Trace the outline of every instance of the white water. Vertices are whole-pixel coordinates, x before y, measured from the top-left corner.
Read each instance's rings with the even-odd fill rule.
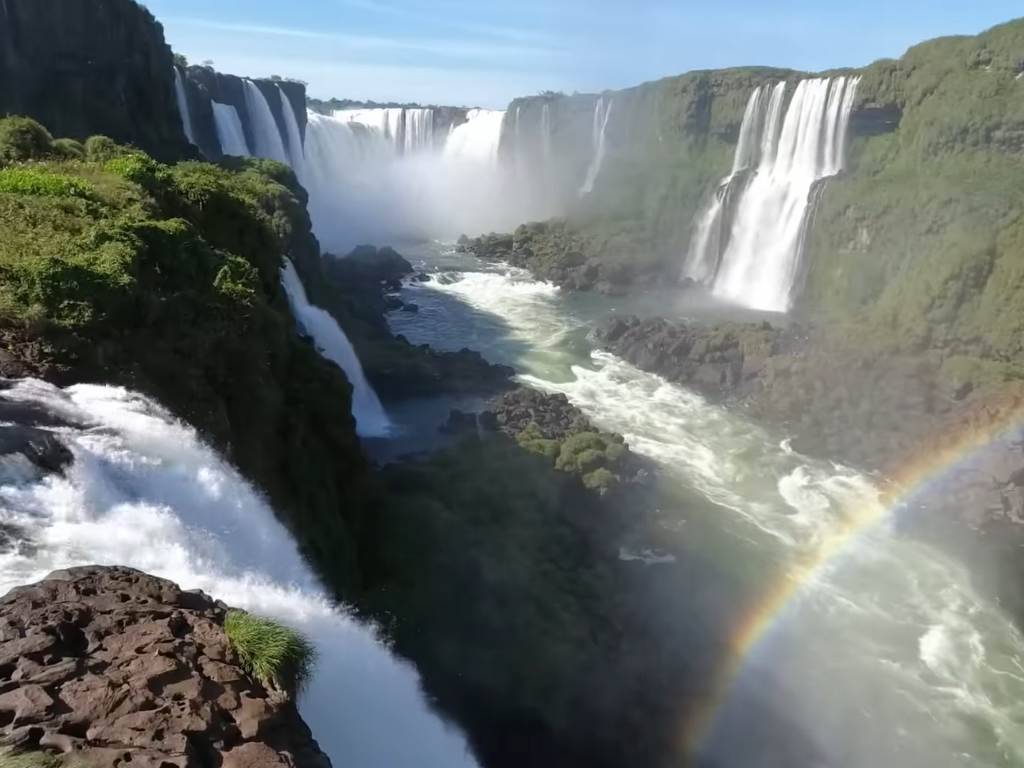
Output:
[[[289,163],[300,179],[304,178],[305,174],[304,163],[304,149],[301,131],[291,101],[279,85],[277,88],[281,103],[282,112],[284,119],[289,157]]]
[[[850,542],[843,554],[806,584],[776,621],[774,631],[756,648],[705,747],[711,764],[735,768],[761,764],[762,756],[744,752],[743,729],[759,711],[749,703],[767,695],[778,712],[788,715],[824,753],[823,764],[846,768],[963,766],[1007,768],[1024,764],[1024,640],[1000,611],[975,593],[965,568],[883,524]],[[658,463],[667,481],[688,490],[684,501],[661,510],[666,530],[680,530],[692,541],[725,540],[736,558],[750,545],[784,565],[814,551],[851,508],[878,505],[878,492],[870,479],[851,469],[801,455],[745,418],[600,351],[581,361],[571,349],[573,331],[593,326],[594,316],[578,310],[578,301],[547,284],[534,282],[522,270],[455,274],[410,288],[410,298],[421,305],[420,320],[437,326],[401,329],[414,341],[457,347],[463,342],[446,323],[454,302],[470,305],[479,318],[495,317],[493,336],[475,340],[494,360],[518,365],[528,385],[565,394],[599,426],[623,434],[632,449]],[[715,506],[694,508],[691,490]],[[656,551],[660,568],[672,568],[664,552]],[[626,549],[627,558],[646,547]]]
[[[594,156],[588,168],[584,182],[580,189],[580,195],[585,196],[591,193],[600,174],[606,154],[606,132],[614,101],[610,96],[607,103],[602,95],[596,103],[593,119],[592,137],[594,150]]]
[[[268,505],[236,471],[199,440],[195,432],[148,399],[119,388],[81,385],[62,390],[42,382],[24,379],[0,394],[5,399],[38,404],[81,426],[56,429],[75,456],[65,475],[0,476],[0,524],[16,525],[28,539],[18,549],[0,553],[0,595],[16,585],[37,581],[53,570],[86,564],[127,565],[174,581],[185,589],[200,589],[230,605],[276,618],[304,631],[316,644],[320,656],[312,680],[299,705],[317,740],[336,765],[357,768],[457,768],[475,766],[462,737],[428,710],[414,668],[392,657],[371,628],[358,623],[330,601]]]
[[[783,312],[790,308],[800,266],[803,236],[815,184],[842,171],[844,165],[847,129],[859,78],[836,77],[800,81],[787,108],[785,83],[779,83],[769,92],[759,87],[749,100],[731,173],[699,220],[687,260],[686,274],[695,279],[713,282],[713,291],[718,296],[754,309]],[[726,194],[734,183],[742,185],[736,192],[735,209],[727,232],[722,232]],[[749,179],[739,174],[752,168],[754,172]]]
[[[307,126],[303,181],[310,193],[310,209],[316,233],[329,249],[343,253],[358,243],[457,236],[507,228],[517,221],[515,203],[509,198],[498,155],[504,112],[489,110],[469,110],[466,122],[453,128],[440,147],[435,145],[432,110],[394,109],[343,110],[327,116],[310,112]]]
[[[246,157],[251,155],[240,118],[234,106],[219,103],[214,101],[212,106],[216,130],[222,153],[228,156],[237,156]]]
[[[255,156],[274,160],[287,164],[289,163],[289,157],[269,103],[257,85],[250,80],[243,80],[246,109],[254,140],[253,152]]]
[[[174,73],[174,82],[176,99],[185,135],[188,141],[194,145],[195,141],[190,109],[183,77],[178,67],[173,67]]]
[[[312,338],[321,354],[343,370],[353,388],[352,411],[357,423],[357,433],[365,437],[386,436],[390,433],[390,424],[378,397],[365,376],[360,361],[346,335],[331,315],[324,310],[309,303],[305,290],[292,262],[286,259],[281,271],[282,284],[297,322]]]

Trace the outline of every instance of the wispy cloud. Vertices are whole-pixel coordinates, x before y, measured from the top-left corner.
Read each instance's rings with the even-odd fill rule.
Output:
[[[334,43],[351,51],[407,51],[462,58],[492,59],[496,56],[526,57],[547,57],[558,55],[558,51],[538,45],[521,44],[515,45],[451,38],[432,38],[392,37],[335,33],[294,27],[227,22],[193,17],[173,17],[166,20],[181,25],[234,33],[324,41]],[[375,5],[371,0],[346,0],[350,2],[369,2]]]

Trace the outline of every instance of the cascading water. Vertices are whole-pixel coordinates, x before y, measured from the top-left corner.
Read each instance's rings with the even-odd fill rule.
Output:
[[[516,216],[515,206],[507,194],[498,152],[505,112],[476,109],[467,111],[465,121],[452,127],[442,145],[435,141],[437,115],[429,108],[340,110],[328,116],[310,112],[307,126],[303,181],[310,193],[310,208],[315,230],[329,248],[343,251],[359,243],[392,239],[453,238],[464,232],[475,233],[511,226]]]
[[[366,378],[357,354],[343,331],[331,315],[322,309],[310,304],[300,278],[291,261],[286,259],[281,271],[281,280],[294,316],[299,325],[311,336],[321,354],[343,370],[353,387],[352,411],[357,423],[357,432],[363,437],[381,437],[390,434],[390,424],[378,397]]]
[[[450,135],[444,147],[444,156],[459,162],[474,162],[481,161],[487,164],[493,164],[497,161],[500,142],[502,125],[505,115],[505,111],[478,109],[468,111],[466,122],[456,126]]]
[[[581,197],[590,194],[593,190],[597,179],[600,174],[606,153],[606,132],[614,101],[611,97],[607,100],[607,105],[603,96],[596,102],[593,120],[593,138],[594,156],[588,168],[584,182],[580,190]]]
[[[800,81],[786,109],[786,83],[779,83],[769,91],[757,88],[748,103],[732,169],[699,221],[684,272],[692,278],[711,283],[714,294],[754,309],[783,312],[791,307],[793,290],[798,276],[806,221],[812,206],[814,188],[821,180],[838,174],[844,167],[847,129],[859,78],[835,77]]]
[[[300,179],[304,178],[304,151],[302,135],[291,101],[280,86],[277,87],[281,103],[281,107],[287,134],[287,142],[290,161],[289,163]]]
[[[274,160],[287,164],[289,163],[289,157],[269,103],[257,85],[250,80],[243,80],[246,109],[250,124],[254,141],[252,151],[255,156]]]
[[[212,106],[215,125],[222,153],[228,156],[251,156],[241,120],[235,107],[230,105],[218,103],[213,101]]]
[[[17,585],[35,582],[56,569],[89,564],[128,565],[174,581],[186,589],[201,589],[233,606],[276,618],[303,631],[318,646],[318,664],[298,706],[334,765],[358,768],[469,768],[475,764],[462,737],[432,714],[423,698],[415,670],[386,651],[373,629],[362,625],[334,605],[263,498],[190,429],[149,399],[119,388],[81,385],[62,390],[40,381],[22,380],[6,385],[0,399],[48,416],[46,422],[73,454],[74,462],[61,473],[44,474],[19,454],[7,454],[0,463],[0,529],[14,538],[0,549],[0,595]]]
[[[173,67],[175,91],[176,99],[185,135],[187,139],[190,143],[195,144],[194,132],[189,104],[183,76],[177,66]]]

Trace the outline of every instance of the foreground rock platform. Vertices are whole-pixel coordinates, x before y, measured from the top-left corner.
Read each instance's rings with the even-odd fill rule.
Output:
[[[64,755],[89,768],[112,768],[130,763],[133,768],[205,768],[212,765],[227,768],[330,768],[330,761],[319,748],[292,701],[280,691],[266,689],[241,669],[222,626],[228,607],[199,592],[185,592],[171,582],[127,568],[90,566],[57,571],[35,585],[16,588],[0,599],[0,744],[16,749]]]

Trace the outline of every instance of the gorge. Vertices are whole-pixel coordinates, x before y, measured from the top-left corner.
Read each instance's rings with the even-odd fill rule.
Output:
[[[93,14],[59,16],[58,0],[0,2],[0,76],[16,86],[0,92],[0,118],[0,592],[78,565],[130,566],[303,631],[320,658],[297,709],[334,765],[385,766],[1017,766],[1024,764],[1024,455],[1021,450],[1024,220],[1024,22],[1014,21],[977,36],[936,40],[860,69],[812,73],[766,68],[700,71],[606,93],[523,96],[502,109],[313,100],[299,81],[235,77],[173,57],[159,24],[133,0],[101,0]],[[25,707],[38,657],[0,661],[0,739],[69,759],[101,741],[65,722],[51,684],[43,738]],[[81,68],[80,83],[51,95],[40,83],[67,83],[67,66]],[[173,754],[182,766],[217,764],[185,749]]]

